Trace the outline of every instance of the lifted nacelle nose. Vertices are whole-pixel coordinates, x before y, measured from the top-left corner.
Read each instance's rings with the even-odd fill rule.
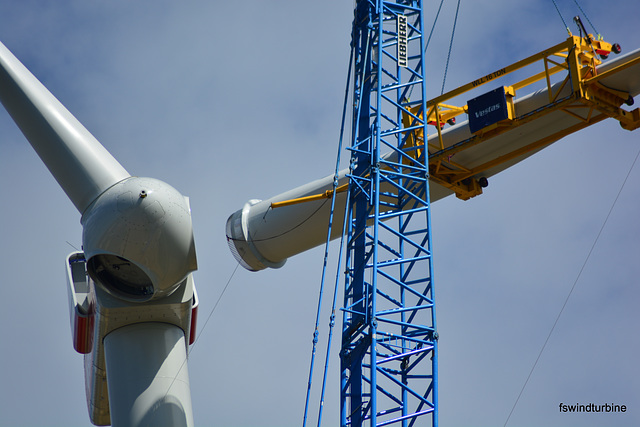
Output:
[[[132,177],[119,182],[107,190],[87,209],[82,218],[83,230],[83,247],[88,263],[88,271],[94,281],[101,284],[112,294],[132,301],[145,301],[171,294],[189,273],[197,269],[191,217],[188,200],[175,189],[162,181],[150,178]]]

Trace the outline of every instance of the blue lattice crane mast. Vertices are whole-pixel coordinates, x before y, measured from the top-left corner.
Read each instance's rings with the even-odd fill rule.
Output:
[[[417,129],[424,131],[426,124],[422,118],[426,107],[424,71],[423,20],[422,1],[357,1],[353,30],[354,56],[354,85],[353,140],[351,148],[352,172],[349,176],[350,200],[347,267],[341,356],[341,425],[413,425],[419,417],[429,419],[430,424],[437,425],[437,341],[433,293],[428,177],[423,148],[417,146],[412,136]]]

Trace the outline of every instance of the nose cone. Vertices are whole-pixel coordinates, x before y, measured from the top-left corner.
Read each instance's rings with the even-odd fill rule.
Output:
[[[112,293],[127,299],[142,301],[158,298],[170,294],[189,273],[197,269],[197,265],[190,209],[187,199],[175,189],[162,181],[150,178],[132,177],[116,184],[103,193],[86,211],[82,218],[83,230],[83,248],[88,261],[88,270],[93,279],[103,285]]]

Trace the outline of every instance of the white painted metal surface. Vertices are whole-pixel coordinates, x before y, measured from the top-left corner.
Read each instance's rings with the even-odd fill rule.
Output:
[[[109,376],[107,370],[107,356],[104,348],[105,338],[115,331],[136,324],[143,324],[159,322],[174,326],[181,330],[185,337],[190,336],[192,332],[192,309],[196,299],[192,275],[190,274],[175,292],[167,297],[150,301],[143,303],[131,302],[118,298],[107,292],[103,286],[90,282],[95,304],[91,311],[95,317],[95,324],[92,341],[93,345],[91,352],[85,355],[85,361],[84,366],[88,408],[92,422],[97,425],[107,425],[111,424],[110,415],[111,411],[119,411],[114,405],[122,404],[123,400],[118,400],[114,403],[110,402],[108,391]],[[186,365],[186,359],[181,359],[179,365]],[[163,386],[159,382],[155,385]]]
[[[164,323],[139,323],[118,329],[107,335],[104,341],[111,408],[111,424],[115,427],[141,427],[145,426],[168,427],[182,427],[193,426],[185,337],[184,332],[176,326]]]

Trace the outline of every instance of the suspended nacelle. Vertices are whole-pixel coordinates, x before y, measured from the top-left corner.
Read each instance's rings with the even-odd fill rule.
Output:
[[[307,202],[274,209],[271,203],[324,193],[332,188],[333,175],[297,188],[267,200],[249,200],[242,209],[229,216],[226,225],[226,234],[229,247],[236,260],[249,271],[256,271],[268,268],[278,268],[284,265],[287,258],[319,245],[326,237],[330,206],[330,199]],[[338,193],[336,203],[337,220],[340,222],[346,199],[346,193]],[[341,225],[334,225],[333,230],[334,238],[339,236],[342,230]],[[347,182],[343,175],[340,183]]]
[[[226,225],[226,237],[232,254],[241,265],[251,271],[281,267],[289,257],[320,245],[326,241],[331,199],[322,199],[278,207],[279,202],[323,194],[332,189],[334,177],[328,176],[263,201],[251,200],[228,218]],[[488,164],[481,172],[468,178],[473,195],[480,194],[488,182],[488,178],[516,164],[557,140],[590,124],[590,109],[583,108],[576,113],[570,114],[560,109],[553,111],[533,121],[522,120],[523,124],[492,137],[490,144],[477,144],[465,151],[455,154],[455,162],[468,170],[474,170]],[[633,103],[633,97],[640,93],[640,49],[599,66],[597,70],[599,74],[609,73],[599,82],[604,87],[615,88],[620,95],[619,104],[625,102],[629,105]],[[549,90],[545,88],[516,99],[514,103],[514,117],[519,118],[533,114],[549,105]],[[471,139],[474,135],[467,120],[441,131],[443,147],[447,148]],[[331,239],[340,237],[343,227],[343,215],[346,199],[346,192],[336,194],[336,205]],[[430,200],[433,202],[455,193],[455,189],[445,186],[442,181],[435,181],[432,176],[430,182]],[[570,85],[559,82],[551,87],[553,95],[559,99],[572,97]],[[429,147],[439,147],[438,133],[428,137]],[[338,174],[338,187],[347,183],[346,169]],[[606,116],[598,116],[599,121]],[[385,192],[383,187],[380,194]]]

